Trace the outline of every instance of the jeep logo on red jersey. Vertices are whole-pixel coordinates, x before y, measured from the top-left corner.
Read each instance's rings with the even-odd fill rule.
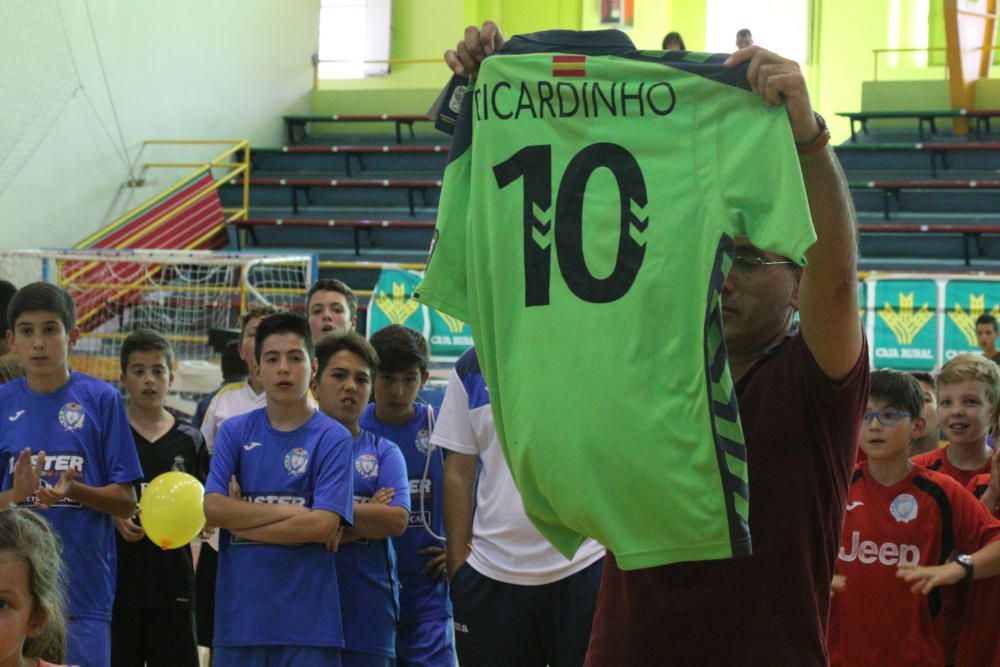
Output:
[[[864,564],[871,564],[877,562],[887,566],[906,564],[918,565],[920,561],[920,551],[917,546],[905,544],[901,545],[889,542],[878,544],[869,540],[861,540],[860,531],[852,531],[850,550],[846,552],[844,547],[840,548],[838,559],[848,562],[852,562],[856,560]]]

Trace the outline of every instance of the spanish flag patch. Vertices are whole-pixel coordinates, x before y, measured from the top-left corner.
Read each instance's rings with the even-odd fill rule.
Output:
[[[586,56],[552,56],[552,77],[582,77],[586,76],[586,71],[585,66]]]

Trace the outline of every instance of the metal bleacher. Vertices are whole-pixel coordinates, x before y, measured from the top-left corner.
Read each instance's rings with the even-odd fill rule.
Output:
[[[985,124],[980,131],[958,137],[942,126],[933,126],[933,134],[927,142],[922,140],[923,128],[869,127],[835,149],[847,176],[858,215],[860,244],[860,266],[861,270],[947,271],[1000,270],[1000,137],[992,136]],[[946,114],[937,117],[952,118],[959,114]],[[884,117],[899,121],[898,114]],[[869,114],[869,120],[883,117]],[[984,112],[986,118],[996,114]]]

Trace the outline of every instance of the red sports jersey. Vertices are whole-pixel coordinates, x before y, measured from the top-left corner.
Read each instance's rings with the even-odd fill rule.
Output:
[[[929,470],[945,474],[959,482],[963,487],[967,487],[972,478],[978,475],[990,472],[989,461],[980,468],[973,470],[965,470],[955,467],[947,457],[948,446],[923,453],[912,458],[912,462]]]
[[[955,662],[955,667],[1000,667],[1000,632],[997,627],[1000,620],[1000,577],[972,581],[967,599],[959,636]],[[977,497],[981,497],[986,490],[990,480],[990,473],[974,477],[967,488]]]
[[[837,573],[846,576],[847,590],[833,597],[830,620],[829,646],[832,666],[878,665],[939,666],[945,664],[944,650],[933,625],[942,607],[937,589],[927,596],[911,593],[910,585],[895,575],[899,564],[937,565],[946,562],[952,552],[969,553],[1000,537],[1000,521],[993,518],[981,503],[949,477],[915,465],[905,479],[889,487],[883,486],[870,477],[867,463],[861,463],[855,471],[849,493],[842,542],[836,567]]]
[[[962,621],[969,592],[969,583],[962,582],[941,591],[942,606],[940,619],[937,626],[942,634],[942,639],[948,664],[954,663],[960,634],[962,630]],[[973,477],[989,472],[989,462],[979,469],[973,470],[965,470],[955,467],[947,457],[947,446],[911,458],[913,462],[926,468],[946,475],[957,481],[962,487],[967,487]]]

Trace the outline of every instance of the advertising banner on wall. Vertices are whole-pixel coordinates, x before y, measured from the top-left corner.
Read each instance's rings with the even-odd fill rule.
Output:
[[[874,367],[907,370],[933,370],[937,362],[938,336],[938,290],[936,281],[919,279],[889,279],[876,281],[874,307],[875,314],[872,346],[874,357]]]
[[[985,313],[991,314],[995,317],[1000,317],[1000,282],[996,281],[954,279],[948,281],[945,288],[945,311],[946,317],[944,339],[944,346],[942,363],[961,353],[967,352],[983,354],[977,343],[975,328],[976,319]]]

